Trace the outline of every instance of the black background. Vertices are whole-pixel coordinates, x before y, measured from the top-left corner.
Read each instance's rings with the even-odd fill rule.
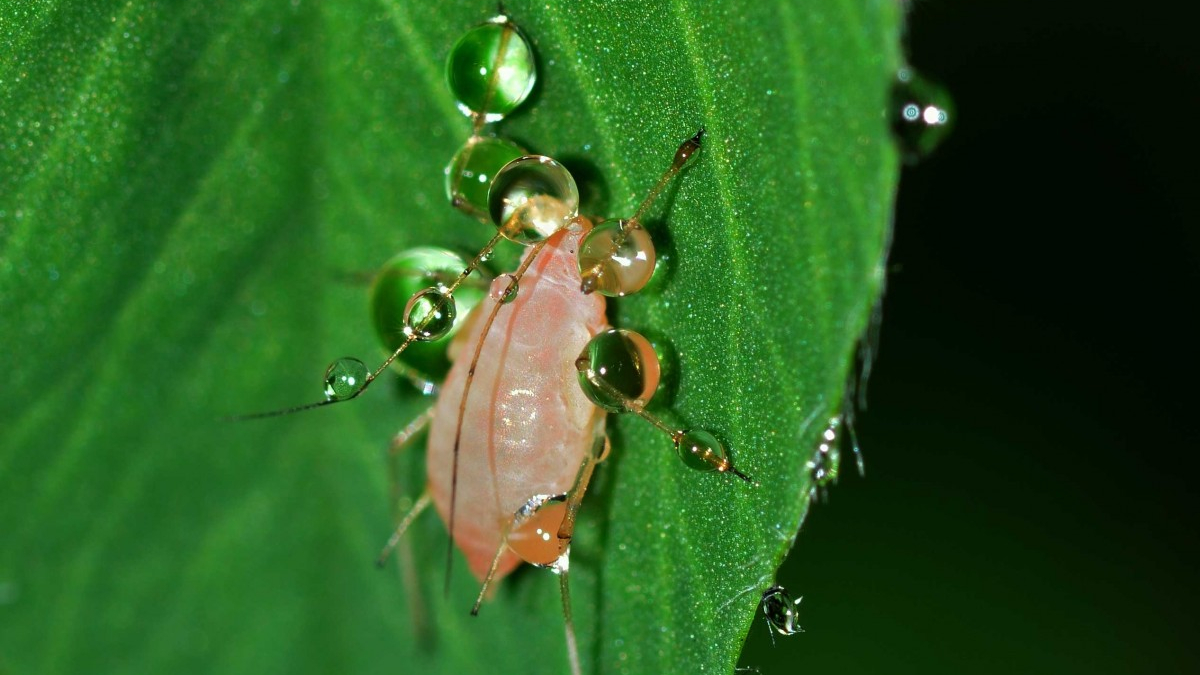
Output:
[[[1196,510],[1189,491],[1198,437],[1194,423],[1196,281],[1200,250],[1196,199],[1200,69],[1193,24],[1165,6],[1031,2],[946,2],[918,3],[911,12],[907,42],[910,60],[919,71],[948,86],[958,111],[954,133],[934,155],[902,175],[879,359],[859,427],[867,468],[864,480],[847,468],[825,504],[815,504],[779,580],[804,599],[800,614],[806,633],[770,642],[764,621],[755,626],[741,664],[764,672],[1049,672],[1112,673],[1197,672]]]

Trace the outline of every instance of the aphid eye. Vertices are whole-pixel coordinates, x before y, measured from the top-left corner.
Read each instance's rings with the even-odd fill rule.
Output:
[[[660,379],[660,365],[654,349],[643,336],[633,331],[618,329],[611,329],[596,335],[590,340],[576,361],[579,382],[583,391],[592,402],[610,412],[627,412],[630,403],[640,406],[648,402],[656,390]]]
[[[585,293],[598,292],[603,295],[617,297],[637,292],[648,283],[654,271],[656,256],[653,241],[648,232],[640,226],[625,220],[599,222],[583,239],[578,252],[578,263],[582,281],[581,290]]]
[[[404,318],[404,330],[407,335],[414,335],[416,340],[425,341],[435,340],[444,336],[450,331],[454,324],[456,316],[455,299],[440,289],[431,287],[424,290],[413,296],[406,306]]]
[[[447,59],[446,75],[449,88],[457,100],[459,109],[470,117],[481,116],[487,122],[498,121],[514,110],[528,97],[536,80],[536,67],[530,43],[513,24],[501,16],[468,31],[453,47]]]
[[[488,196],[488,213],[503,237],[526,246],[544,240],[559,230],[578,215],[579,197],[575,180],[566,168],[550,157],[533,155],[521,157],[508,163],[499,171],[491,185]]]
[[[361,360],[350,357],[345,357],[336,360],[329,365],[326,371],[324,379],[325,384],[324,391],[327,400],[345,400],[354,397],[364,386],[370,373],[369,369]]]
[[[461,199],[473,212],[486,213],[488,209],[488,192],[492,181],[502,168],[511,161],[527,154],[523,149],[512,142],[502,138],[473,136],[455,155],[445,170],[447,198],[453,202]]]

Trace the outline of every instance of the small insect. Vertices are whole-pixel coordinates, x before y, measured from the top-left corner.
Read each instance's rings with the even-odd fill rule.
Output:
[[[379,557],[381,566],[414,520],[432,504],[448,528],[447,583],[455,544],[482,586],[471,612],[477,614],[490,586],[524,562],[550,569],[559,575],[570,668],[577,675],[581,670],[572,617],[568,578],[570,545],[581,504],[596,467],[610,452],[604,425],[608,413],[635,413],[668,436],[684,465],[695,470],[731,474],[751,483],[732,463],[720,440],[704,429],[676,429],[646,410],[660,379],[660,360],[648,339],[633,331],[608,326],[604,300],[641,291],[654,273],[656,254],[642,220],[666,186],[698,158],[705,134],[702,128],[681,143],[668,167],[629,219],[595,220],[579,214],[579,192],[570,171],[551,157],[529,153],[509,140],[483,133],[485,125],[501,120],[523,103],[537,78],[530,42],[503,14],[469,30],[452,48],[447,63],[447,80],[460,108],[474,122],[471,136],[447,167],[446,193],[454,208],[497,227],[495,235],[469,263],[443,249],[418,248],[395,257],[378,276],[373,293],[374,320],[393,354],[372,372],[359,359],[345,358],[332,362],[325,374],[325,399],[312,404],[248,417],[279,415],[352,400],[394,364],[426,393],[437,393],[437,402],[394,439],[393,457],[428,427],[427,487],[397,525]],[[517,268],[486,285],[475,282],[481,265],[504,239],[527,247]],[[449,370],[440,386],[432,381],[448,365]]]
[[[785,636],[803,632],[802,628],[798,625],[798,613],[797,609],[804,597],[802,596],[793,601],[787,590],[783,586],[775,585],[764,591],[761,602],[762,609],[773,639],[775,633]]]

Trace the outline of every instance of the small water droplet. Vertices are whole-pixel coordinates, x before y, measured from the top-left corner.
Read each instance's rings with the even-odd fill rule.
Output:
[[[412,297],[405,308],[404,316],[405,334],[413,336],[418,340],[425,341],[435,340],[447,334],[453,326],[456,316],[456,310],[454,298],[438,288],[431,287],[423,290]]]
[[[894,137],[906,162],[915,163],[927,156],[949,135],[954,115],[952,101],[945,89],[921,76],[908,66],[898,71],[892,94],[889,114]]]
[[[492,299],[505,304],[511,303],[517,296],[519,292],[519,280],[512,274],[506,274],[500,275],[493,280],[489,291],[489,295]]]
[[[369,371],[365,364],[360,360],[352,357],[345,357],[336,360],[330,364],[326,371],[324,392],[327,400],[343,401],[353,397],[366,384]]]

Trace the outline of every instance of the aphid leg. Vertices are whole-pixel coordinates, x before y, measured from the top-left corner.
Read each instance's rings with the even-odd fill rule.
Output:
[[[510,293],[515,293],[521,279],[546,244],[547,239],[533,245],[516,271],[508,277],[508,287],[493,299],[494,303],[484,325],[468,370],[459,407],[453,450],[449,515],[447,521],[449,536],[444,588],[448,595],[449,589],[453,557],[459,456],[466,405],[486,337],[500,310],[507,303]],[[500,560],[498,556],[493,566],[493,571]]]
[[[697,133],[679,146],[672,163],[648,193],[633,216],[628,219],[600,223],[581,243],[579,254],[582,293],[598,292],[610,296],[623,296],[641,290],[651,278],[655,264],[655,248],[651,238],[642,225],[642,218],[675,176],[693,161],[700,151],[704,131],[702,127]]]
[[[400,453],[429,425],[433,418],[434,408],[431,406],[397,433],[393,438],[389,448],[388,456],[390,493],[392,508],[396,509],[401,499],[400,473],[398,461]],[[431,501],[426,489],[403,518],[396,513],[397,527],[382,550],[376,564],[382,568],[392,551],[399,542],[404,532],[414,519],[427,508]]]

